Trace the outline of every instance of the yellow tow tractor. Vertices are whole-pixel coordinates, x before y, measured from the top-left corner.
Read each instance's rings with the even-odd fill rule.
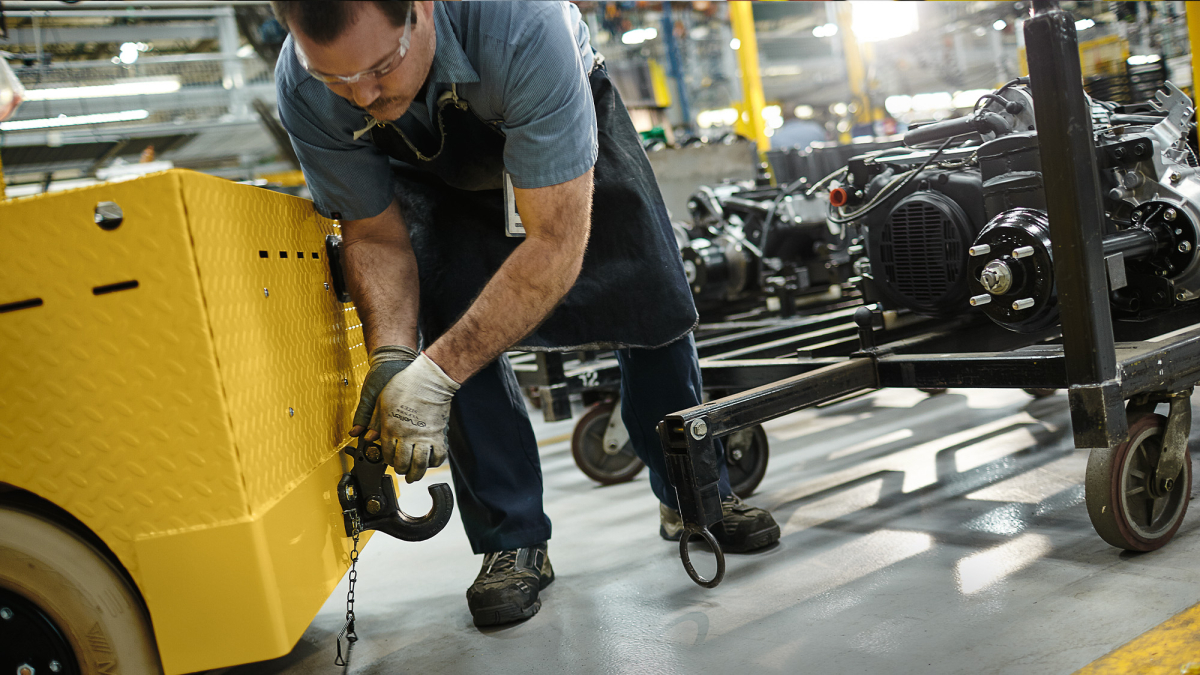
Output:
[[[289,652],[349,567],[357,533],[378,529],[409,540],[428,538],[446,524],[452,507],[447,486],[430,487],[435,507],[425,518],[410,519],[397,509],[394,488],[375,447],[349,448],[346,435],[367,365],[360,322],[342,287],[337,265],[339,225],[318,215],[306,200],[187,171],[174,170],[129,181],[0,202],[0,563],[0,672],[73,673],[186,673],[273,658]]]

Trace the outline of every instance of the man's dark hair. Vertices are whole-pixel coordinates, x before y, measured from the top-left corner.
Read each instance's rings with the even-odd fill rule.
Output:
[[[297,30],[316,43],[323,44],[331,42],[344,32],[355,20],[362,3],[358,2],[311,0],[274,0],[270,2],[277,20],[289,31]],[[379,0],[372,3],[389,19],[392,25],[399,28],[403,27],[412,0]],[[414,10],[412,21],[414,25],[418,19]]]

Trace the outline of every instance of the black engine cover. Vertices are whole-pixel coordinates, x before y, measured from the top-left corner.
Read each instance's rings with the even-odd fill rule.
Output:
[[[982,183],[978,170],[949,171],[933,170],[912,181],[918,188],[898,200],[889,208],[882,206],[866,218],[866,242],[873,282],[870,289],[890,307],[909,309],[922,314],[943,316],[960,315],[967,304],[968,292],[966,281],[969,248],[987,221],[981,197]]]

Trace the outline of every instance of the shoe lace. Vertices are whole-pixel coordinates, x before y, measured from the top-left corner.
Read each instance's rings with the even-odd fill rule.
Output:
[[[485,558],[487,566],[486,573],[491,575],[498,562],[500,565],[500,570],[503,571],[515,568],[518,552],[517,548],[513,550],[509,550],[491,553]]]

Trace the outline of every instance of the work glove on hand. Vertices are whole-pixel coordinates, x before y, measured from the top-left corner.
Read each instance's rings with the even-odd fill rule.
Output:
[[[447,429],[451,402],[460,385],[448,376],[425,353],[421,353],[409,366],[390,380],[380,394],[370,429],[380,431],[384,460],[392,464],[397,474],[403,474],[409,484],[422,478],[429,467],[437,467],[444,463],[448,455]]]
[[[389,345],[377,347],[369,354],[370,368],[364,380],[360,395],[360,400],[353,419],[353,427],[349,433],[353,436],[358,436],[366,432],[371,422],[380,392],[395,375],[403,370],[417,358],[417,352],[406,346]]]

